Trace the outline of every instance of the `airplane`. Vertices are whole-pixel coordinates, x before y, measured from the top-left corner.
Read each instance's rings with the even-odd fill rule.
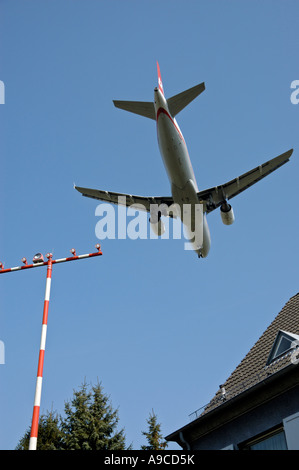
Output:
[[[211,240],[207,219],[207,215],[219,207],[222,221],[225,225],[231,225],[235,219],[233,209],[228,201],[288,162],[293,152],[293,148],[226,183],[207,189],[199,191],[184,137],[177,123],[175,116],[206,89],[204,82],[166,99],[164,91],[159,63],[157,61],[158,86],[154,88],[154,102],[128,101],[119,101],[113,100],[115,107],[131,112],[156,121],[158,142],[159,148],[170,183],[172,196],[164,196],[146,197],[75,186],[76,190],[84,196],[115,204],[123,205],[130,207],[137,205],[150,213],[150,226],[154,233],[160,236],[166,231],[161,216],[178,217],[187,228],[187,233],[192,243],[192,248],[197,254],[199,258],[206,258],[210,250]],[[190,213],[185,221],[186,208],[190,208]]]

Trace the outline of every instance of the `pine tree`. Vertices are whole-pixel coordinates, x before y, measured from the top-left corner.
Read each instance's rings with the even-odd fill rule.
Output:
[[[152,409],[152,414],[150,414],[148,421],[147,419],[148,427],[148,432],[142,432],[142,434],[146,436],[149,445],[142,445],[141,448],[143,450],[164,450],[168,445],[168,443],[164,440],[162,435],[161,432],[161,426],[157,421],[157,417]]]
[[[88,430],[91,419],[89,409],[91,398],[90,393],[88,393],[86,384],[84,383],[79,391],[74,390],[71,402],[65,402],[65,417],[62,421],[62,429],[64,436],[64,443],[63,447],[67,450],[90,450],[88,443],[88,439],[89,435]]]
[[[62,439],[63,435],[60,426],[60,418],[58,414],[52,411],[41,415],[39,419],[39,425],[37,445],[38,450],[57,450],[61,449],[62,445]],[[30,435],[31,429],[29,428],[23,437],[19,442],[15,450],[29,450],[29,445]]]
[[[119,420],[118,414],[118,410],[113,410],[108,398],[103,392],[103,390],[100,384],[99,384],[93,388],[93,401],[90,408],[91,413],[93,417],[91,431],[91,442],[95,450],[125,450],[125,441],[124,430],[116,432],[117,425]]]
[[[65,403],[65,416],[63,417],[51,412],[40,416],[38,433],[37,450],[126,450],[124,430],[117,431],[118,420],[118,410],[114,410],[109,402],[109,398],[103,391],[101,384],[93,385],[89,391],[85,382],[78,391],[74,391],[72,400]],[[30,428],[16,446],[16,450],[26,450],[29,448]]]
[[[104,393],[101,384],[92,387],[90,393],[87,389],[87,385],[84,383],[79,391],[74,391],[74,396],[72,401],[65,404],[65,413],[66,417],[62,422],[62,428],[65,437],[64,442],[64,448],[67,450],[125,450],[125,441],[124,430],[117,431],[118,417],[118,410],[113,410],[108,398]]]

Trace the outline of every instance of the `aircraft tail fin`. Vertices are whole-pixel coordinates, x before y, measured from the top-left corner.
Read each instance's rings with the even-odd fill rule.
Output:
[[[182,92],[176,95],[175,95],[167,100],[168,106],[170,112],[173,117],[176,115],[183,109],[200,94],[205,90],[205,84],[203,81],[202,83]]]
[[[164,97],[164,92],[162,80],[160,68],[158,61],[157,63],[157,67],[158,79],[158,83],[159,89],[163,95]]]
[[[170,114],[174,117],[200,94],[205,90],[205,84],[203,81],[202,83],[171,97],[172,98],[167,99],[167,102]],[[155,108],[153,102],[133,101],[123,101],[113,100],[114,105],[118,108],[155,120],[156,120]],[[159,64],[157,61],[158,84],[159,88],[164,97],[164,91]]]

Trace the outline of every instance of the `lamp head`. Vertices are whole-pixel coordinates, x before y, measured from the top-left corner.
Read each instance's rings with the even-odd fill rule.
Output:
[[[38,253],[34,255],[33,259],[33,263],[36,264],[44,261],[43,255],[40,253]]]

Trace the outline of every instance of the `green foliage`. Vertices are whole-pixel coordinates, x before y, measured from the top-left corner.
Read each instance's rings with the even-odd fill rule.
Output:
[[[65,403],[65,418],[51,412],[40,416],[37,445],[37,450],[126,450],[124,430],[117,431],[118,417],[118,410],[114,410],[109,402],[109,398],[104,394],[102,386],[98,383],[89,390],[85,382],[78,391],[74,391],[72,400]],[[29,448],[30,430],[28,430],[18,444],[15,450],[25,450]]]
[[[157,421],[157,417],[152,409],[152,414],[150,414],[148,421],[147,419],[148,427],[148,432],[142,432],[143,435],[147,437],[148,445],[142,445],[141,448],[143,450],[164,450],[168,445],[168,443],[164,440],[162,435],[161,432],[161,426]]]
[[[82,384],[80,391],[74,392],[74,396],[72,402],[65,405],[65,413],[66,417],[62,423],[62,429],[65,437],[64,442],[64,448],[67,450],[125,450],[125,441],[124,430],[117,432],[116,429],[118,422],[118,410],[114,411],[108,401],[108,397],[104,393],[100,384],[94,385],[89,393],[86,384]]]
[[[39,429],[37,445],[39,450],[58,450],[62,448],[62,444],[63,434],[60,428],[60,418],[58,414],[51,411],[47,413],[40,416],[39,423]],[[19,442],[15,450],[28,450],[29,448],[30,432],[30,428],[29,428]]]

